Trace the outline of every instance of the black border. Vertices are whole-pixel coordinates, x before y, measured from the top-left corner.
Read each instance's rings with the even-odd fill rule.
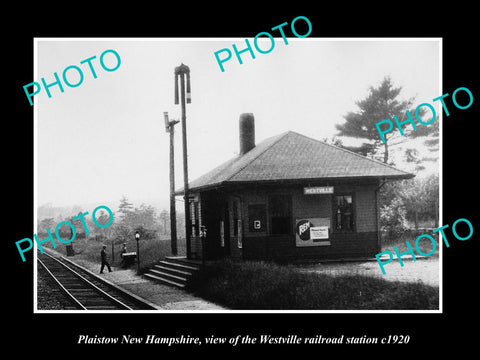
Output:
[[[8,129],[4,134],[4,190],[7,195],[4,205],[7,218],[2,259],[8,260],[4,270],[4,317],[6,325],[5,351],[49,353],[52,358],[122,351],[122,356],[161,356],[193,351],[199,356],[208,351],[231,351],[231,346],[199,347],[77,346],[76,341],[80,333],[116,336],[124,334],[170,336],[185,334],[204,336],[235,336],[239,334],[257,336],[262,334],[312,336],[316,334],[327,336],[385,336],[396,334],[411,335],[409,345],[383,347],[375,346],[334,346],[306,347],[300,350],[313,350],[313,356],[323,356],[327,350],[338,356],[346,352],[388,356],[399,349],[406,356],[425,354],[432,355],[447,349],[470,349],[475,343],[474,325],[469,329],[469,322],[476,310],[475,261],[478,248],[478,216],[470,205],[476,203],[476,173],[475,122],[478,118],[478,87],[474,82],[476,55],[476,10],[473,3],[434,4],[421,8],[419,4],[400,3],[387,5],[345,4],[324,7],[316,3],[306,5],[278,3],[252,6],[245,3],[199,4],[197,8],[187,3],[168,6],[158,3],[128,5],[117,3],[59,7],[34,4],[20,10],[9,8],[15,19],[2,25],[7,40],[3,60],[7,83],[3,91]],[[33,223],[33,110],[26,101],[22,86],[33,81],[33,37],[250,37],[300,15],[308,17],[313,25],[312,37],[443,37],[443,93],[451,93],[458,87],[468,87],[474,95],[474,104],[467,110],[450,109],[451,117],[444,117],[443,134],[443,224],[451,224],[459,218],[468,218],[475,228],[474,236],[468,241],[450,241],[450,248],[444,248],[444,314],[438,314],[197,314],[85,314],[33,314],[33,256],[29,255],[23,264],[13,242],[32,235]],[[232,348],[236,351],[265,350],[269,353],[298,354],[298,346],[250,346]]]

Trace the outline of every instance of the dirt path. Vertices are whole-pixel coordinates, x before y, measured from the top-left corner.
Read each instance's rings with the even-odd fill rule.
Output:
[[[428,257],[430,258],[417,259],[417,261],[409,260],[404,260],[404,265],[402,268],[397,260],[385,266],[386,275],[383,275],[376,261],[354,262],[332,263],[324,263],[312,265],[299,266],[302,271],[325,273],[330,275],[351,274],[357,274],[376,277],[386,280],[392,281],[413,282],[422,281],[424,284],[438,287],[440,270],[439,261],[438,257],[436,258]]]
[[[113,271],[109,273],[106,268],[103,274],[99,274],[100,265],[81,259],[69,258],[74,262],[84,267],[107,280],[157,305],[163,310],[228,310],[223,307],[195,296],[184,290],[160,284],[137,275],[135,270],[131,269],[121,269],[112,267]]]

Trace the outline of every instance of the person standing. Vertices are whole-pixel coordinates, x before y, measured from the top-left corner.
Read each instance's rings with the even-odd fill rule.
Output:
[[[124,255],[127,251],[126,247],[126,243],[123,243],[123,244],[122,248],[120,252],[120,256],[122,259],[120,265],[120,266],[124,266],[126,265],[125,262]]]
[[[110,265],[107,260],[106,247],[106,245],[103,245],[101,252],[101,265],[100,274],[103,274],[103,270],[106,265],[110,273],[112,271]]]

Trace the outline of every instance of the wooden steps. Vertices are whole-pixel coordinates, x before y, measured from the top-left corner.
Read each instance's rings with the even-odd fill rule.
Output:
[[[185,257],[177,257],[169,256],[155,265],[144,274],[145,277],[163,284],[183,289],[188,288],[189,283],[193,277],[197,275],[201,269],[201,264],[199,261],[186,259]]]

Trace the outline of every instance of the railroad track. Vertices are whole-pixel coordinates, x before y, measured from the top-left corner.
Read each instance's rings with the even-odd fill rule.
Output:
[[[56,257],[46,253],[38,254],[37,261],[42,266],[64,294],[69,299],[73,309],[84,310],[156,310],[157,308],[138,297],[122,289],[117,286],[107,282],[91,272],[62,257]]]

